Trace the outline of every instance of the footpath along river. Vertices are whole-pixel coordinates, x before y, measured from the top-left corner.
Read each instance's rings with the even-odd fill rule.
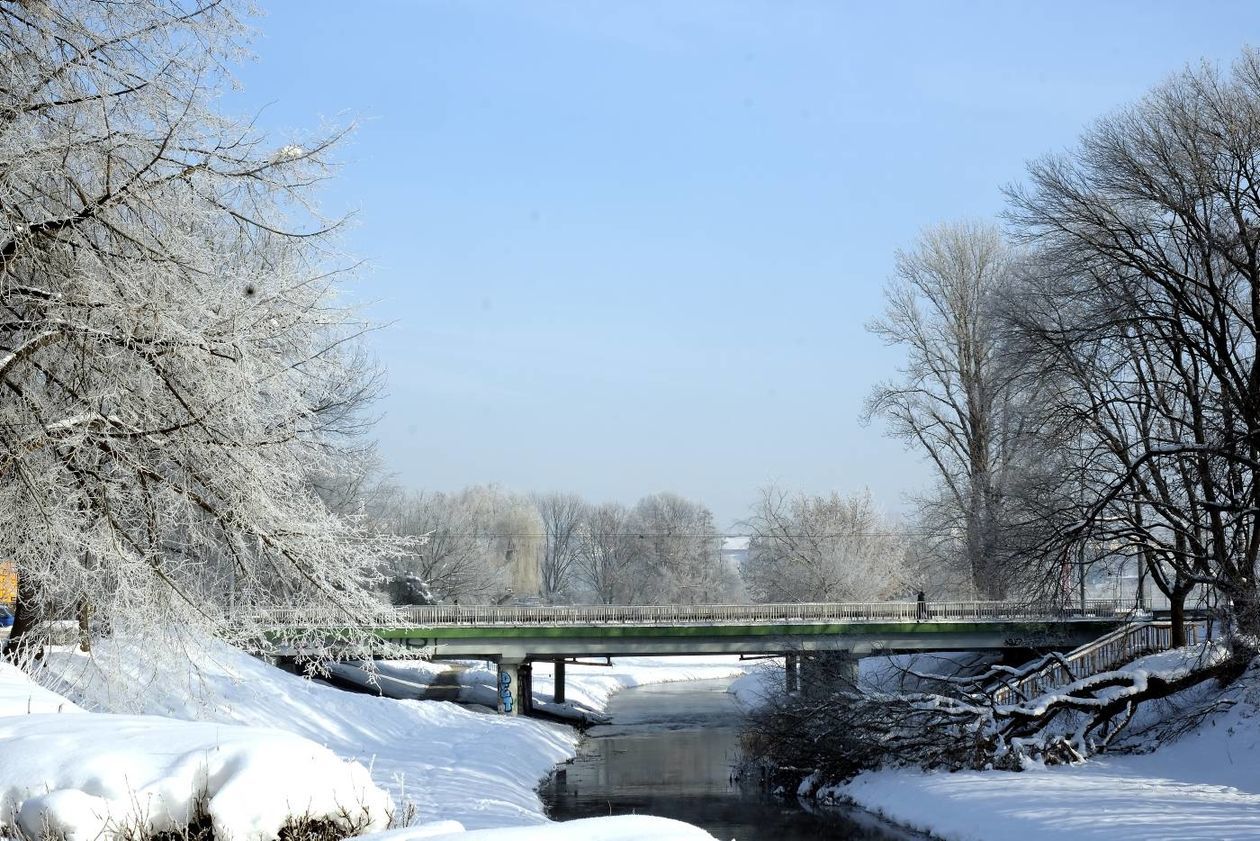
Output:
[[[922,837],[897,829],[860,810],[817,806],[766,794],[757,785],[735,781],[734,772],[740,760],[740,730],[744,718],[742,708],[728,691],[729,678],[650,685],[621,691],[612,698],[607,710],[611,723],[589,729],[575,759],[559,767],[541,790],[551,818],[558,820],[614,814],[651,814],[682,820],[704,828],[721,841],[818,841],[822,839],[847,839],[867,841],[905,841]]]

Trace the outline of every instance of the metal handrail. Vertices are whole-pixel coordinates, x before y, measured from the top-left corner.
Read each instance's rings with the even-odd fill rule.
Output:
[[[351,620],[330,610],[299,608],[280,608],[256,612],[244,618],[270,626],[341,627],[349,626],[379,628],[492,625],[515,626],[553,626],[618,625],[635,626],[830,622],[998,621],[1048,619],[1059,621],[1113,619],[1125,613],[1118,599],[1088,600],[1083,607],[1040,606],[1021,602],[985,601],[846,603],[818,603],[715,605],[609,605],[549,606],[430,605],[389,608]]]
[[[1016,681],[997,688],[992,694],[995,703],[1009,703],[1017,697],[1031,698],[1084,677],[1112,670],[1139,657],[1168,650],[1172,647],[1172,623],[1168,621],[1146,621],[1122,626],[1070,652],[1039,670]],[[1186,623],[1186,644],[1195,645],[1199,643],[1201,629],[1207,631],[1203,623]]]

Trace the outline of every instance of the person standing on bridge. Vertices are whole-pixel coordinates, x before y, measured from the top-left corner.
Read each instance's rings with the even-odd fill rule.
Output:
[[[925,595],[924,591],[920,590],[917,595],[917,620],[925,620],[929,618]]]

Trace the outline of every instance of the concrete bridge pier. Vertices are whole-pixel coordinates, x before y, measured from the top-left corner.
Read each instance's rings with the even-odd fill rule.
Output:
[[[520,714],[518,699],[520,695],[520,667],[524,661],[501,659],[497,662],[498,674],[498,683],[497,690],[498,700],[497,709],[500,714],[515,715]]]
[[[798,665],[798,655],[794,652],[790,652],[785,655],[785,691],[789,694],[794,694],[799,692],[800,688]]]
[[[554,703],[561,704],[565,703],[565,673],[566,661],[562,658],[553,661],[554,681]]]
[[[810,653],[803,656],[799,665],[800,674],[796,678],[799,690],[803,685],[805,692],[850,691],[857,686],[859,674],[859,657],[848,651],[820,651]]]
[[[497,709],[500,714],[515,715],[527,715],[533,712],[532,681],[532,662],[523,658],[500,658],[497,663],[498,673],[498,685],[497,689],[498,699]]]

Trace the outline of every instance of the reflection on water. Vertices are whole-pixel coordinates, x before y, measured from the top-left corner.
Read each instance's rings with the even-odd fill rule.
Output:
[[[770,797],[755,786],[740,783],[733,778],[740,755],[739,732],[743,713],[727,690],[728,679],[657,685],[627,690],[613,697],[608,711],[613,723],[590,729],[575,761],[559,768],[542,791],[552,817],[559,820],[610,814],[651,814],[679,819],[701,826],[718,838],[742,841],[813,841],[817,839],[903,839],[914,837],[889,828],[862,813],[843,809],[811,807],[795,800]]]

